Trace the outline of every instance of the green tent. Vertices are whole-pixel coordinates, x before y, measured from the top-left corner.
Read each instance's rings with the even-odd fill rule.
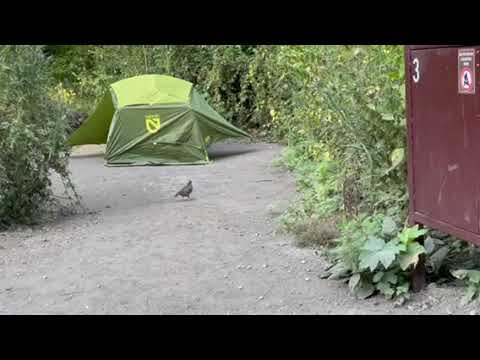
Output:
[[[226,138],[249,137],[247,133],[230,124],[214,110],[208,104],[189,82],[164,75],[144,75],[123,80],[112,84],[93,114],[71,135],[70,142],[71,146],[90,144],[106,144],[105,156],[107,165],[116,166],[186,164],[203,164],[208,162],[207,145]]]

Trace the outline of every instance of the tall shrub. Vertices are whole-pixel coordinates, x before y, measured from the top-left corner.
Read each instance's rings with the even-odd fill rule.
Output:
[[[5,227],[15,223],[32,224],[37,222],[53,200],[49,172],[54,171],[58,173],[69,190],[74,190],[69,178],[68,166],[69,150],[66,139],[68,126],[65,109],[48,96],[48,90],[52,83],[51,69],[41,46],[0,46],[0,203],[0,227]]]
[[[326,153],[341,165],[342,172],[339,176],[346,177],[353,176],[357,178],[364,198],[364,203],[369,211],[392,209],[393,213],[406,208],[406,173],[404,157],[406,136],[405,125],[403,50],[401,46],[305,46],[287,49],[293,54],[289,58],[289,62],[303,84],[302,89],[294,94],[294,116],[282,119],[282,125],[288,129],[288,137],[292,145],[299,144],[314,158],[317,154]]]

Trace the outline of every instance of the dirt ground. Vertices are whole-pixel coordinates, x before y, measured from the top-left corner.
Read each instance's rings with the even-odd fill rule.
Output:
[[[278,218],[295,195],[293,176],[272,166],[272,161],[283,149],[278,145],[230,143],[217,145],[211,150],[212,164],[205,166],[112,168],[103,166],[103,157],[98,148],[85,148],[70,161],[73,179],[90,213],[63,218],[43,226],[0,233],[0,314],[348,314],[475,314],[480,311],[478,303],[465,307],[458,305],[464,289],[431,287],[400,308],[379,297],[364,301],[354,299],[343,284],[319,279],[318,275],[325,266],[324,260],[312,249],[296,249],[290,236],[276,232]],[[173,199],[173,194],[190,178],[195,186],[192,200]],[[61,194],[59,183],[55,178],[56,193]]]

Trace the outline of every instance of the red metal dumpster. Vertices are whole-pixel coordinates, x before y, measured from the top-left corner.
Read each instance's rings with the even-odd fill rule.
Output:
[[[408,177],[410,198],[409,221],[411,225],[421,224],[471,242],[480,245],[480,85],[479,63],[480,45],[409,45],[405,49],[406,69],[408,143]]]

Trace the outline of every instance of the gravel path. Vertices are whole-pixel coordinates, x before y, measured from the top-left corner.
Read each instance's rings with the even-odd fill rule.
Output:
[[[430,288],[400,309],[380,298],[357,302],[342,284],[318,279],[325,262],[311,249],[300,249],[293,246],[291,237],[276,232],[278,216],[296,193],[291,175],[272,167],[272,160],[282,152],[279,145],[234,143],[218,145],[212,149],[213,164],[205,166],[113,168],[103,167],[103,158],[93,147],[72,158],[71,165],[74,181],[85,205],[94,212],[62,219],[41,227],[0,233],[0,314],[444,314],[451,313],[468,314],[478,309],[478,303],[462,309],[458,303],[463,290],[452,288]],[[194,192],[191,201],[174,199],[173,194],[189,179],[193,180]],[[55,181],[58,194],[61,189]]]

